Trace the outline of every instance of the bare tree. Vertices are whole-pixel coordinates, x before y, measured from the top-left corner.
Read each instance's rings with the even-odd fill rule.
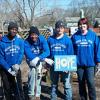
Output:
[[[3,0],[1,1],[0,2],[0,27],[3,31],[3,26],[5,23],[6,22],[8,21],[6,20],[14,19],[13,14],[12,16],[11,10],[10,10],[8,5],[6,1],[5,3]]]
[[[79,16],[80,14],[80,10],[83,9],[84,11],[85,17],[88,17],[92,22],[94,18],[99,17],[100,17],[100,0],[77,0],[77,2],[76,2],[73,0],[71,0],[70,4],[71,8],[69,11],[71,12],[70,15],[71,16],[75,17],[73,16]]]
[[[35,12],[36,8],[41,0],[15,0],[11,2],[12,1],[6,0],[4,1],[7,2],[11,11],[14,13],[12,14],[16,14],[15,15],[19,20],[20,21],[22,22],[24,26],[28,27],[32,25],[33,23]]]

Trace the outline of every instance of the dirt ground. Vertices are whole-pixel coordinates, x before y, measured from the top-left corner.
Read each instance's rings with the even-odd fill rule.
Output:
[[[47,78],[43,77],[42,81],[41,85],[42,83],[42,89],[41,100],[50,100],[50,91],[51,89],[49,76],[45,77]],[[23,87],[25,96],[25,100],[29,100],[27,94],[27,87],[28,73],[29,72],[28,67],[25,61],[23,61],[21,67],[22,75]],[[71,84],[72,82],[73,96],[73,100],[79,100],[78,86],[77,79],[78,78],[72,78]],[[96,89],[97,96],[97,100],[100,100],[100,75],[99,75],[95,77]],[[63,85],[60,81],[58,85],[59,86],[58,89],[59,89],[58,94],[58,100],[64,100],[63,87]],[[4,100],[2,99],[0,99],[0,100]]]
[[[46,79],[46,83],[45,81],[45,77],[44,77],[41,84],[42,84],[42,91],[41,100],[50,100],[50,91],[51,89],[49,77],[46,77],[47,81]],[[73,75],[75,76],[72,78],[71,84],[72,82],[73,96],[73,100],[79,100],[78,86],[77,79],[78,78],[74,78],[77,76]],[[26,65],[25,60],[22,64],[22,78],[24,85],[26,89],[26,93],[27,91],[27,82],[28,68],[27,63]],[[96,88],[97,100],[100,100],[100,75],[99,75],[95,77]],[[59,89],[58,96],[58,100],[64,100],[63,87],[63,85],[60,81],[58,85],[59,86],[58,89]],[[27,96],[25,97],[27,98]],[[27,100],[29,99],[25,99]]]

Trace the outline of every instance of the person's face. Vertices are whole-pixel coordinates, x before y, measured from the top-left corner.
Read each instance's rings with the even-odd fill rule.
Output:
[[[36,42],[38,39],[38,35],[34,33],[31,33],[30,37],[32,41]]]
[[[2,34],[0,34],[0,37],[2,37]]]
[[[9,34],[10,32],[10,36],[14,37],[17,33],[19,31],[15,28],[11,28],[13,29],[10,29]]]
[[[87,31],[87,24],[82,24],[80,25],[79,26],[79,27],[82,31],[83,32]]]
[[[60,35],[64,33],[64,27],[62,26],[58,28],[56,28],[56,30],[58,35]]]
[[[0,34],[0,41],[2,38],[2,34]]]

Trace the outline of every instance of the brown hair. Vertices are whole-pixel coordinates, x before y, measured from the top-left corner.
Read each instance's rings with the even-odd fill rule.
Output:
[[[85,24],[87,25],[87,28],[89,28],[89,23],[87,18],[81,18],[78,22],[78,27],[80,27],[80,25]]]

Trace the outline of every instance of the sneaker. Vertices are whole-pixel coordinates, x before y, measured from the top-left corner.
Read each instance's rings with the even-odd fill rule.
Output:
[[[30,95],[29,96],[29,100],[34,100],[34,96]]]

